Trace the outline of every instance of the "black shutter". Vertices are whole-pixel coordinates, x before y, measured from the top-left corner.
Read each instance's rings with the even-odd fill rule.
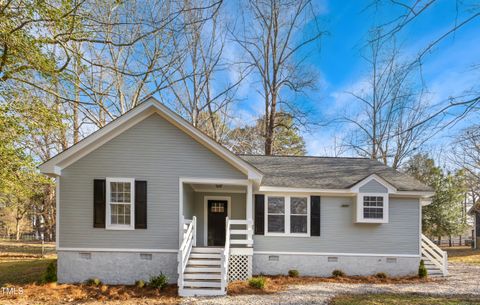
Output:
[[[106,201],[106,180],[102,179],[94,179],[94,215],[93,226],[96,228],[105,228],[105,223]]]
[[[147,229],[147,181],[135,181],[135,229]]]
[[[311,201],[310,199],[311,205],[311,236],[320,236],[320,203],[321,201],[320,196],[311,196]]]
[[[265,200],[265,196],[261,194],[256,194],[255,197],[255,213],[254,234],[259,235],[264,235],[264,226]]]

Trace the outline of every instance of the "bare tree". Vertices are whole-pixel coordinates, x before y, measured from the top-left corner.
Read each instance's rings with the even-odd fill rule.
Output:
[[[368,63],[370,71],[362,89],[357,92],[348,92],[359,103],[360,109],[357,113],[345,116],[345,120],[353,126],[354,132],[345,139],[346,145],[361,155],[377,160],[396,168],[400,167],[403,161],[419,150],[435,131],[435,123],[432,119],[419,125],[429,114],[428,102],[426,102],[422,87],[416,80],[418,71],[416,66],[403,62],[395,43],[388,39],[371,39],[364,56],[364,60]],[[382,33],[380,28],[375,28],[370,35],[380,37]]]
[[[452,150],[450,158],[449,158],[452,163],[466,172],[466,179],[470,195],[474,203],[478,201],[480,197],[480,125],[474,125],[464,129],[455,139],[452,144]]]
[[[303,64],[309,54],[305,55],[302,52],[305,47],[319,41],[324,33],[319,29],[317,12],[311,0],[290,1],[286,0],[250,0],[244,4],[243,28],[240,33],[233,33],[234,41],[246,52],[246,58],[244,63],[251,66],[259,80],[259,85],[256,89],[264,100],[265,118],[262,133],[265,139],[264,152],[267,156],[272,154],[275,135],[275,128],[278,122],[277,115],[279,108],[284,112],[289,112],[297,122],[304,121],[306,116],[288,97],[288,93],[300,93],[309,88],[313,88],[316,83],[316,75]],[[310,28],[306,29],[308,23]]]
[[[420,19],[442,1],[437,0],[419,1],[375,0],[370,5],[378,9],[385,4],[391,10],[391,6],[401,12],[391,20],[389,20],[380,26],[383,30],[382,34],[369,41],[390,39],[394,38],[404,31],[416,20]],[[432,105],[432,112],[422,120],[411,126],[412,129],[429,121],[450,116],[451,118],[446,126],[456,123],[471,113],[477,113],[480,109],[480,88],[475,83],[471,87],[465,88],[461,95],[444,97],[437,105]],[[452,37],[458,32],[480,19],[480,6],[477,2],[449,0],[456,8],[455,16],[450,25],[439,30],[439,34],[418,49],[416,55],[410,62],[411,65],[421,65],[428,56],[445,40]],[[470,73],[473,73],[480,68],[480,63],[471,67]],[[452,117],[451,109],[459,110]]]
[[[225,77],[229,69],[235,69],[235,63],[228,62],[224,55],[225,42],[227,38],[226,21],[222,12],[215,7],[210,10],[188,10],[182,15],[187,25],[184,32],[180,37],[176,37],[176,42],[185,52],[182,63],[178,67],[175,73],[168,77],[169,88],[161,93],[166,101],[171,100],[174,108],[193,125],[201,129],[217,141],[224,142],[228,130],[227,126],[230,118],[228,114],[229,105],[234,101],[236,90],[247,73],[239,68],[238,79],[231,80]],[[191,1],[190,5],[194,7],[200,5],[195,1]]]

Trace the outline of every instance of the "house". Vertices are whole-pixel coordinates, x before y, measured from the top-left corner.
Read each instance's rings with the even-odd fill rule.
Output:
[[[473,248],[475,249],[479,249],[480,247],[480,206],[479,204],[475,204],[469,209],[468,214],[472,217],[474,222],[473,223]]]
[[[224,295],[228,281],[247,278],[257,274],[285,274],[292,268],[304,275],[329,276],[334,269],[340,269],[350,275],[365,275],[383,272],[393,276],[416,274],[422,256],[443,274],[447,272],[446,255],[421,234],[421,209],[433,194],[432,190],[410,177],[372,160],[359,158],[339,158],[264,156],[237,156],[217,143],[154,99],[149,99],[88,137],[41,165],[40,172],[56,178],[57,202],[57,224],[58,280],[63,283],[84,281],[90,278],[98,278],[109,284],[132,284],[137,280],[164,273],[173,282],[178,282],[180,295]]]

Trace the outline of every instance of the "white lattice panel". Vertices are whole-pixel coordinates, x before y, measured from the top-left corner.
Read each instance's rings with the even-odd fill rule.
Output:
[[[229,259],[229,282],[233,281],[242,280],[246,280],[251,277],[252,259],[252,255],[231,255]]]

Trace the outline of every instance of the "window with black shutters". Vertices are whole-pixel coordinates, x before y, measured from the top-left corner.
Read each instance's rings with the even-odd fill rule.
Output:
[[[276,236],[308,236],[310,233],[310,223],[311,219],[310,214],[310,196],[294,195],[273,195],[266,195],[265,202],[266,206],[265,219],[265,235]]]

